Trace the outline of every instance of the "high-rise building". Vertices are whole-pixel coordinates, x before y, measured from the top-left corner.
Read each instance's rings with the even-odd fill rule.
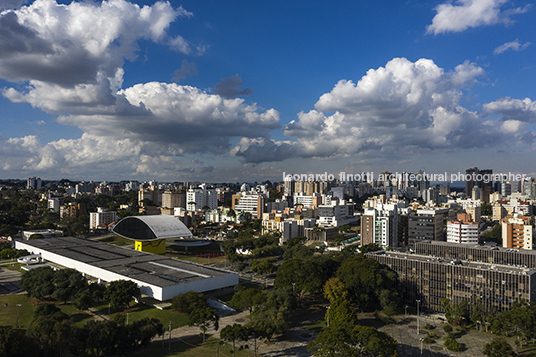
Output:
[[[478,187],[481,191],[479,199],[482,199],[485,203],[489,204],[490,200],[489,196],[493,191],[493,184],[492,175],[493,171],[490,169],[479,170],[477,167],[466,169],[466,196],[468,197],[472,196],[474,187]]]
[[[232,208],[235,212],[238,217],[241,214],[247,213],[251,214],[252,218],[261,218],[264,208],[264,204],[265,196],[261,194],[245,193],[240,194],[232,196]]]
[[[501,220],[503,247],[510,248],[532,250],[533,248],[534,224],[532,217],[523,216],[515,214],[512,216],[507,216]]]
[[[191,188],[187,191],[186,198],[186,207],[188,211],[203,210],[205,206],[212,210],[217,208],[218,206],[217,192],[213,189],[208,189],[204,183],[197,188]]]
[[[27,189],[40,190],[42,187],[41,179],[37,177],[32,177],[27,180]]]
[[[90,221],[89,228],[92,230],[102,228],[107,228],[107,226],[117,220],[117,211],[108,211],[103,208],[99,207],[96,212],[90,212]]]
[[[455,243],[468,244],[478,244],[479,240],[479,224],[472,221],[470,214],[457,214],[457,221],[447,221],[447,242]]]
[[[418,210],[409,214],[408,219],[408,248],[413,250],[417,241],[428,240],[445,241],[443,232],[444,224],[444,217],[448,212],[448,210],[442,209],[418,209]]]
[[[167,190],[162,193],[162,207],[165,208],[172,208],[179,207],[186,208],[186,193],[183,191],[177,191]]]

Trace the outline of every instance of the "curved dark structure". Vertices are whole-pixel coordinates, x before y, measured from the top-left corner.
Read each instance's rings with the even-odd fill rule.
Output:
[[[119,221],[112,231],[120,236],[138,241],[149,241],[173,238],[177,238],[192,237],[192,234],[188,228],[178,219],[172,216],[162,215],[156,215],[152,216],[132,216],[126,217]]]

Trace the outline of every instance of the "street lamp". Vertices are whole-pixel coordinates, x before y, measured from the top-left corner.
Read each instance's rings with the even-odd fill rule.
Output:
[[[169,321],[169,352],[171,349],[171,335],[172,327],[172,323],[173,322]]]
[[[19,318],[20,306],[22,306],[22,304],[17,304],[16,306],[18,307],[17,312],[16,327],[17,328],[19,328],[18,322]]]
[[[420,300],[416,300],[417,304],[417,332],[418,336],[420,332],[419,329],[419,319],[420,315],[419,308]]]

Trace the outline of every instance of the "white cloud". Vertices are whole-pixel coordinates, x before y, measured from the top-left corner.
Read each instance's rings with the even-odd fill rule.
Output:
[[[186,53],[194,51],[183,37],[168,38],[166,30],[177,17],[193,15],[181,8],[175,9],[167,2],[158,2],[151,6],[140,7],[124,0],[111,0],[96,4],[88,2],[59,5],[53,0],[37,0],[31,5],[18,10],[5,12],[0,15],[0,30],[7,35],[0,38],[0,61],[0,75],[9,80],[28,80],[28,86],[23,90],[8,88],[3,90],[3,95],[14,102],[26,102],[49,113],[60,115],[57,122],[78,127],[86,134],[76,141],[50,143],[51,151],[68,152],[57,148],[67,145],[87,156],[85,148],[98,147],[92,143],[99,136],[121,143],[123,139],[136,142],[137,154],[179,155],[195,152],[227,153],[231,147],[230,140],[235,137],[268,137],[270,130],[279,128],[279,114],[276,110],[259,108],[256,104],[248,105],[241,99],[225,98],[216,94],[210,94],[193,87],[154,82],[136,85],[122,89],[124,71],[122,67],[124,59],[135,59],[138,40],[143,39],[170,44],[176,49]],[[124,152],[108,145],[98,145],[104,161],[114,150]],[[235,94],[248,94],[238,90],[242,79],[237,75],[232,77]],[[79,161],[86,162],[89,157],[83,156]],[[20,47],[21,42],[27,45]]]
[[[173,21],[180,16],[192,16],[182,8],[175,9],[167,2],[158,2],[151,6],[140,7],[124,0],[110,0],[97,4],[89,2],[78,3],[74,2],[68,5],[61,5],[52,0],[37,0],[31,4],[12,11],[3,11],[0,16],[0,31],[3,35],[0,39],[0,77],[13,81],[33,80],[49,84],[54,83],[65,87],[81,84],[93,84],[101,77],[114,77],[118,69],[122,66],[124,59],[133,60],[137,55],[137,40],[144,39],[160,42],[167,40],[166,30]]]
[[[233,149],[233,154],[252,162],[283,160],[294,155],[305,157],[326,158],[362,155],[373,157],[389,156],[402,156],[412,151],[423,151],[486,146],[502,137],[500,126],[493,122],[481,119],[477,113],[468,110],[460,105],[463,90],[475,83],[476,79],[484,74],[483,69],[469,62],[457,66],[454,71],[448,72],[437,66],[432,60],[420,59],[414,63],[404,58],[394,58],[383,67],[372,69],[356,83],[350,80],[340,80],[331,91],[322,95],[311,112],[298,114],[299,120],[290,122],[285,129],[285,134],[297,140],[290,142],[243,140],[238,148]],[[273,155],[275,149],[279,154]]]
[[[506,97],[483,105],[484,111],[489,114],[500,115],[504,121],[513,120],[524,122],[536,122],[536,102],[535,102],[528,98],[522,100],[518,99],[513,99]]]
[[[520,43],[518,39],[514,40],[516,41],[508,42],[496,48],[495,49],[493,53],[496,54],[500,54],[508,50],[519,51],[526,49],[531,43],[527,42],[523,44]]]
[[[448,32],[461,32],[467,29],[476,27],[501,23],[507,24],[511,23],[510,15],[526,12],[529,8],[529,6],[522,8],[514,8],[501,11],[501,7],[509,1],[505,0],[458,0],[455,4],[447,3],[441,4],[436,7],[437,14],[434,17],[431,24],[427,27],[427,33],[431,33],[436,34]]]

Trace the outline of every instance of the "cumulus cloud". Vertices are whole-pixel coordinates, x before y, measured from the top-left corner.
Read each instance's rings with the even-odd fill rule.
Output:
[[[517,121],[529,123],[533,123],[536,122],[536,102],[535,102],[528,98],[522,99],[513,99],[506,97],[483,105],[484,111],[489,114],[500,115],[504,121]]]
[[[97,82],[99,76],[113,77],[126,59],[131,60],[135,58],[138,49],[137,42],[140,38],[163,43],[167,38],[166,30],[173,21],[180,16],[192,16],[189,12],[181,8],[175,9],[167,2],[158,2],[151,6],[140,7],[124,0],[111,0],[97,4],[90,2],[79,3],[75,2],[68,5],[61,5],[52,0],[37,0],[30,5],[4,12],[0,16],[1,47],[0,58],[0,77],[13,81],[32,80],[60,85],[66,87]]]
[[[437,13],[434,17],[431,24],[427,26],[427,33],[431,33],[436,34],[448,32],[461,32],[467,29],[487,25],[493,25],[499,23],[508,24],[513,21],[509,18],[513,15],[525,12],[529,9],[528,5],[524,7],[505,9],[507,10],[500,9],[509,1],[505,0],[457,0],[454,4],[450,3],[439,4],[436,8]]]
[[[377,157],[383,155],[402,155],[409,150],[422,150],[449,149],[486,146],[502,137],[499,126],[492,121],[484,119],[460,105],[463,91],[475,83],[478,77],[484,75],[484,70],[473,63],[467,62],[457,66],[453,71],[446,71],[427,58],[412,62],[404,58],[395,58],[382,67],[370,70],[356,83],[351,80],[340,80],[331,91],[322,95],[315,105],[315,110],[299,113],[297,121],[290,122],[285,129],[285,135],[296,138],[291,142],[282,142],[263,140],[243,140],[232,153],[252,162],[283,160],[294,155],[305,157],[325,158],[367,154]]]
[[[27,0],[2,0],[0,3],[0,10],[9,9],[16,9],[20,7],[24,4],[28,2]]]
[[[518,39],[514,41],[505,43],[503,45],[499,46],[495,49],[493,53],[496,54],[500,54],[508,50],[519,51],[521,51],[527,48],[531,43],[532,42],[527,42],[523,44],[520,43]]]
[[[219,95],[226,98],[234,98],[238,96],[244,96],[248,95],[253,94],[253,88],[246,88],[242,90],[240,88],[243,84],[241,77],[237,74],[226,78],[222,78],[221,81],[214,85],[214,92]]]
[[[0,16],[0,78],[27,83],[23,89],[5,88],[1,93],[12,102],[28,103],[49,113],[58,114],[58,123],[79,127],[84,133],[79,139],[61,140],[41,144],[37,137],[2,139],[4,154],[0,163],[5,168],[16,167],[19,173],[29,168],[45,171],[61,168],[62,172],[81,167],[96,167],[123,165],[124,172],[142,172],[156,169],[191,170],[176,164],[176,158],[191,153],[228,153],[235,138],[267,138],[271,130],[279,128],[279,113],[273,109],[263,109],[233,97],[250,93],[251,89],[239,90],[242,82],[238,75],[223,80],[219,88],[223,95],[211,94],[194,87],[155,82],[137,84],[123,89],[124,61],[136,59],[139,40],[143,39],[166,45],[184,53],[199,54],[204,50],[203,46],[194,47],[181,36],[170,37],[167,33],[169,25],[179,17],[188,17],[193,15],[182,8],[173,8],[169,2],[157,2],[151,6],[141,6],[122,0],[111,0],[100,3],[84,2],[62,5],[53,0],[36,0],[31,5],[2,12]],[[174,76],[178,78],[198,73],[196,64],[185,60]],[[211,170],[208,164],[203,170]]]
[[[288,141],[282,142],[276,142],[268,138],[256,138],[252,139],[248,138],[242,138],[238,144],[231,151],[231,155],[243,157],[248,163],[259,163],[267,161],[280,161],[296,155],[299,149],[297,143]]]
[[[178,81],[187,77],[192,76],[198,75],[198,68],[196,63],[194,62],[189,62],[185,59],[181,62],[181,67],[177,70],[175,71],[172,79]]]
[[[195,87],[155,82],[137,85],[118,91],[117,96],[125,105],[115,107],[117,112],[63,116],[58,119],[60,123],[77,126],[87,134],[119,138],[126,137],[155,143],[176,154],[211,151],[218,153],[228,151],[231,137],[267,137],[270,130],[279,128],[279,113],[274,109],[262,110],[255,105],[247,105],[243,99],[226,99],[218,95],[206,93]]]

